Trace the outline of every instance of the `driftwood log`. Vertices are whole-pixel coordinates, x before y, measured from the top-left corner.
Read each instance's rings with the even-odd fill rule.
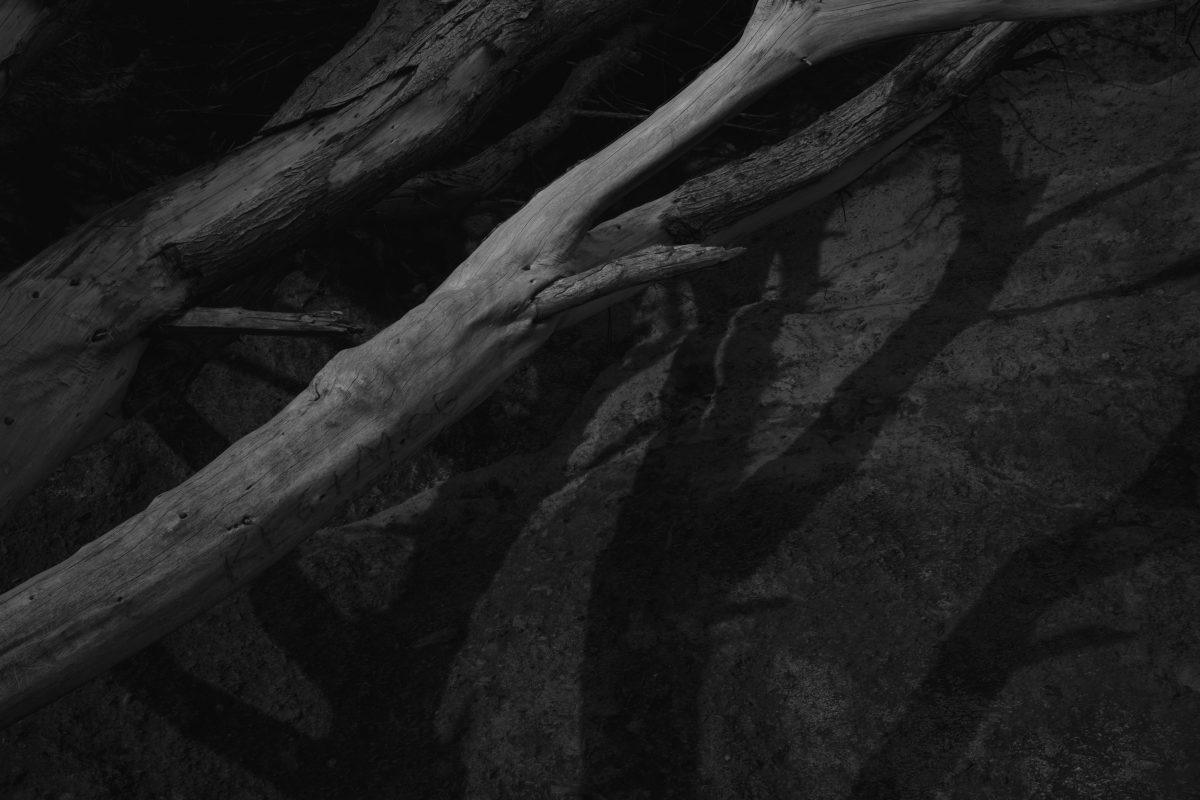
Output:
[[[158,323],[182,313],[204,290],[223,285],[334,216],[368,206],[468,135],[492,107],[532,72],[624,18],[645,0],[465,0],[418,32],[399,52],[390,47],[396,26],[408,27],[409,0],[387,0],[360,37],[295,93],[254,142],[218,162],[120,204],[47,249],[0,282],[0,524],[15,503],[114,414],[146,345],[145,334]]]
[[[816,127],[825,139],[791,144],[822,162],[815,168],[770,166],[774,178],[758,190],[738,172],[699,182],[634,214],[588,231],[615,199],[768,88],[814,62],[879,39],[997,19],[1025,19],[1143,9],[1163,4],[1149,1],[900,0],[844,1],[761,0],[738,44],[693,83],[632,131],[552,183],[499,228],[422,304],[371,340],[336,356],[284,410],[178,487],[157,497],[148,508],[61,563],[0,597],[0,723],[17,719],[132,653],[245,584],[330,518],[343,502],[481,400],[569,316],[613,300],[637,282],[630,272],[673,261],[705,264],[729,254],[708,249],[662,247],[625,260],[650,240],[731,237],[790,206],[789,197],[810,198],[839,186],[937,115],[951,94],[929,101],[917,117],[907,118],[891,93],[910,104],[930,91],[899,72],[857,111],[824,120]],[[945,84],[958,80],[957,68],[988,66],[1022,34],[1020,26],[992,26],[967,37],[940,40],[925,73],[941,68]],[[413,100],[418,105],[451,98],[498,63],[493,52],[483,47],[453,68],[436,93]],[[142,279],[161,279],[179,269],[170,256],[154,250],[155,264]],[[321,172],[325,180],[352,180],[358,164],[336,160]],[[735,193],[714,194],[712,189],[731,179],[754,199],[744,204]],[[872,109],[894,126],[866,135],[859,128],[872,125]],[[357,140],[379,147],[386,138],[376,129]],[[143,320],[156,315],[135,306],[126,312]],[[87,321],[72,320],[82,335]]]

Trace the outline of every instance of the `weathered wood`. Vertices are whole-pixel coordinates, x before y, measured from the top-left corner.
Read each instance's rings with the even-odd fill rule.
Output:
[[[542,322],[593,303],[604,301],[614,294],[729,261],[744,252],[744,248],[725,248],[696,245],[655,245],[587,271],[564,277],[541,290],[533,299],[532,320]]]
[[[70,30],[72,25],[90,4],[90,0],[0,0],[0,100],[4,97],[15,82],[47,51]]]
[[[282,335],[327,335],[344,336],[361,332],[361,328],[346,321],[340,311],[278,312],[249,310],[241,308],[194,308],[162,326],[164,331],[204,333]]]
[[[725,243],[789,215],[847,185],[966,96],[1002,63],[1044,29],[1044,23],[998,22],[942,34],[920,43],[901,63],[861,93],[780,142],[691,179],[668,194],[630,210],[591,229],[575,251],[584,260],[601,261],[654,244],[690,242]]]
[[[1143,8],[1150,2],[999,2],[900,0],[801,2],[762,0],[738,44],[691,85],[633,130],[550,185],[500,227],[422,304],[362,346],[339,353],[283,411],[149,507],[63,562],[0,597],[0,721],[13,720],[112,665],[246,583],[329,519],[340,505],[481,400],[552,333],[559,317],[538,324],[531,318],[540,291],[588,266],[573,253],[582,235],[614,199],[774,83],[812,62],[880,37],[960,25],[980,18]]]
[[[379,224],[463,209],[494,191],[534,154],[543,149],[566,132],[574,122],[578,105],[600,85],[636,57],[636,44],[651,30],[649,25],[641,24],[628,27],[606,45],[602,51],[583,60],[575,66],[559,91],[538,115],[463,163],[450,169],[425,172],[406,182],[370,210],[368,217]]]
[[[899,65],[857,96],[777,144],[693,178],[669,194],[595,227],[579,246],[592,248],[592,259],[633,247],[673,241],[672,230],[690,230],[698,240],[730,240],[729,230],[750,228],[752,220],[765,224],[826,197],[854,179],[964,97],[995,71],[996,67],[1049,26],[1042,23],[1005,23],[984,24],[935,36],[918,45]],[[434,500],[449,492],[452,496],[488,482],[526,479],[515,463],[524,457],[512,456],[492,465],[451,478],[445,485],[426,491],[364,519],[318,532],[333,538],[344,532],[382,532],[405,526],[433,509]],[[572,320],[581,316],[578,306],[561,312]],[[732,220],[727,229],[706,220]]]
[[[288,104],[260,138],[222,160],[123,203],[52,246],[0,281],[0,386],[0,478],[0,523],[26,492],[76,448],[105,412],[119,403],[145,346],[144,334],[154,325],[185,310],[203,290],[222,284],[341,213],[367,206],[469,134],[485,113],[535,70],[624,18],[646,0],[463,0],[386,58],[355,64],[353,85],[336,84]],[[388,6],[406,6],[411,0],[389,0]]]
[[[294,124],[300,120],[331,112],[409,68],[409,51],[416,38],[422,36],[447,10],[447,3],[437,0],[380,0],[367,23],[332,57],[309,74],[262,128],[266,132]],[[477,9],[464,5],[463,17],[470,17]]]

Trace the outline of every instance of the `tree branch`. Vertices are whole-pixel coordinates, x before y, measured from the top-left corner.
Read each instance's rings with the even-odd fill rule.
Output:
[[[182,332],[205,333],[284,335],[327,335],[344,336],[361,332],[362,328],[347,322],[339,311],[287,312],[257,311],[240,308],[194,308],[164,325],[162,330]]]

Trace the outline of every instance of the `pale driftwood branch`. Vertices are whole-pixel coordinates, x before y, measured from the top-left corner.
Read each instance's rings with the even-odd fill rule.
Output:
[[[997,66],[1034,38],[1044,26],[1038,23],[1000,22],[942,34],[920,43],[899,65],[858,95],[782,141],[689,180],[669,194],[628,211],[591,229],[576,251],[585,259],[606,260],[618,254],[657,243],[692,242],[725,243],[795,212],[845,186],[936,119],[993,73]]]
[[[533,297],[533,321],[543,322],[557,316],[609,297],[619,292],[679,276],[683,274],[731,260],[744,252],[744,248],[726,248],[695,245],[666,246],[656,245],[584,272],[568,276],[551,284]]]
[[[702,240],[729,239],[728,230],[749,228],[756,217],[763,224],[829,195],[886,155],[957,100],[962,100],[1002,62],[1038,34],[1044,24],[1003,22],[938,35],[917,46],[899,65],[862,93],[776,145],[692,179],[673,192],[594,228],[579,247],[592,247],[592,260],[627,248],[674,240],[673,230]],[[367,518],[319,532],[330,537],[361,530],[383,532],[412,525],[432,511],[435,502],[447,492],[452,496],[491,481],[529,480],[512,458],[450,479],[445,487],[430,489]],[[593,311],[613,301],[610,294],[589,305]],[[573,319],[580,315],[574,308],[566,313]]]
[[[394,48],[378,62],[356,63],[352,84],[326,85],[324,92],[289,103],[262,137],[220,161],[124,202],[52,246],[0,282],[0,418],[12,421],[0,427],[0,525],[15,503],[81,443],[106,410],[118,405],[145,347],[144,335],[154,326],[184,311],[202,291],[220,285],[312,231],[332,216],[366,207],[469,134],[483,115],[535,70],[624,18],[646,0],[463,0],[400,48]],[[412,0],[388,0],[388,7],[408,6]]]
[[[12,86],[35,62],[70,30],[72,25],[90,4],[90,0],[0,0],[0,100],[4,97]]]
[[[451,169],[423,173],[408,181],[370,210],[369,217],[379,223],[463,208],[493,192],[535,153],[547,147],[570,128],[580,103],[593,94],[598,86],[616,74],[636,57],[636,45],[652,28],[648,25],[633,25],[608,42],[602,51],[579,62],[572,70],[566,81],[547,106],[537,117],[525,123],[462,164]]]
[[[183,332],[278,335],[349,335],[362,332],[362,328],[346,321],[342,313],[337,311],[291,312],[279,312],[248,310],[241,308],[194,308],[164,325],[163,330]]]
[[[814,60],[883,36],[917,32],[921,25],[945,29],[991,16],[1067,13],[1145,8],[1150,2],[980,2],[976,0],[826,0],[821,3],[762,0],[737,45],[691,85],[618,141],[563,175],[499,228],[424,302],[364,345],[340,352],[286,408],[179,486],[157,497],[149,507],[61,563],[0,596],[0,722],[18,718],[131,654],[240,587],[329,520],[342,504],[485,397],[550,335],[557,325],[532,321],[532,300],[547,286],[587,267],[573,253],[580,238],[612,201],[767,88]]]
[[[999,22],[942,34],[920,44],[897,66],[862,93],[781,142],[689,180],[670,193],[592,228],[579,244],[575,255],[586,263],[602,262],[627,252],[655,244],[696,241],[718,244],[737,240],[741,236],[795,212],[842,189],[943,114],[1045,27],[1045,23]],[[565,313],[560,324],[571,325],[613,303],[631,296],[636,290],[618,292]]]

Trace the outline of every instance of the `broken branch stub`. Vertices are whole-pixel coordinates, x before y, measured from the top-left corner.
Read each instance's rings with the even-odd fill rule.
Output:
[[[567,276],[547,286],[533,298],[533,320],[542,322],[632,288],[672,278],[733,259],[744,252],[744,248],[726,248],[691,245],[670,246],[656,245],[610,262],[585,272]]]
[[[552,333],[560,316],[538,325],[532,316],[537,296],[556,282],[593,265],[576,258],[576,246],[592,224],[615,199],[770,86],[821,56],[880,37],[919,30],[905,21],[905,9],[932,27],[955,27],[987,16],[1029,15],[1032,6],[1076,15],[1092,9],[1127,10],[1154,5],[1140,0],[1123,3],[931,2],[927,0],[805,3],[762,0],[739,43],[692,84],[625,136],[556,180],[495,231],[426,301],[363,345],[339,353],[285,409],[177,487],[157,497],[149,507],[66,560],[0,597],[0,722],[14,720],[119,661],[237,589],[330,519],[339,507],[396,462],[413,454],[440,430],[483,399]],[[876,9],[881,21],[876,26],[863,10]],[[847,31],[831,25],[834,18],[846,20]]]
[[[681,245],[674,247],[655,245],[586,271],[567,276],[549,285],[533,297],[533,319],[539,323],[629,289],[673,278],[730,260],[745,252],[745,247],[705,247],[701,245]]]

